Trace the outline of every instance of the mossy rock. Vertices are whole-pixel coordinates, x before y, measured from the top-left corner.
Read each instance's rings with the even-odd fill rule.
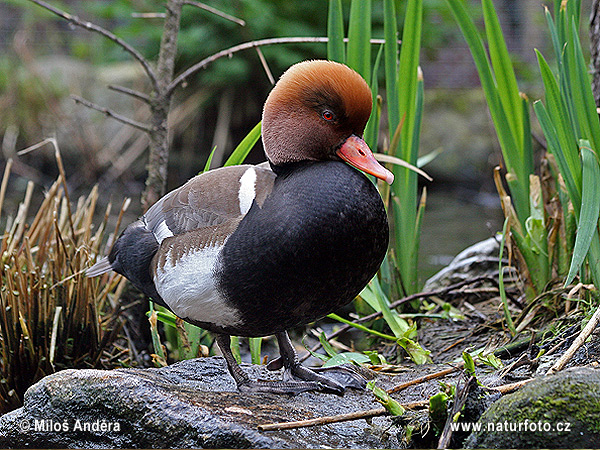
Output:
[[[504,396],[490,407],[481,417],[475,426],[481,426],[481,431],[473,432],[464,444],[466,448],[594,448],[600,445],[600,370],[585,368],[580,368],[565,371],[555,375],[540,378],[525,386],[515,393]]]

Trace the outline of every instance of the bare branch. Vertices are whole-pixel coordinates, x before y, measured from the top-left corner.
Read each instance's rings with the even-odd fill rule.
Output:
[[[259,57],[261,63],[270,82],[273,86],[275,84],[275,80],[262,51],[260,47],[256,47],[256,51]]]
[[[151,81],[153,88],[157,90],[158,85],[155,73],[148,60],[141,55],[136,49],[122,39],[102,27],[90,22],[84,21],[49,4],[42,0],[29,0],[32,2],[40,6],[66,20],[70,23],[74,25],[99,34],[114,42],[134,57],[143,67]]]
[[[135,98],[145,103],[149,104],[151,100],[149,96],[141,92],[128,88],[122,86],[114,85],[108,85],[108,89],[114,90],[114,91],[126,94]]]
[[[195,64],[176,77],[167,88],[167,95],[169,95],[191,75],[207,66],[211,63],[225,56],[229,57],[235,53],[245,50],[264,46],[280,44],[303,43],[327,43],[328,37],[288,37],[286,38],[270,38],[243,43],[221,51],[210,56]],[[371,39],[371,44],[382,44],[386,41],[382,39]]]
[[[131,126],[144,132],[149,133],[152,131],[152,127],[146,124],[132,120],[109,109],[98,105],[94,103],[75,95],[71,95],[71,97],[76,103],[81,104],[87,107],[98,111],[103,113],[107,116],[127,125]]]
[[[133,18],[154,19],[163,19],[166,17],[166,13],[147,12],[149,13],[131,13],[131,17]]]
[[[244,20],[238,18],[223,12],[217,9],[197,1],[190,0],[186,0],[182,3],[185,5],[195,6],[196,7],[210,12],[218,16],[243,26],[246,24]]]

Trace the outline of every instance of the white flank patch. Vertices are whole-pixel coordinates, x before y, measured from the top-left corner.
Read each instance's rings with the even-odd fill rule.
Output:
[[[158,267],[154,281],[159,294],[177,316],[202,322],[206,322],[222,326],[232,326],[241,322],[240,315],[236,309],[228,305],[224,299],[217,290],[212,276],[221,246],[209,246],[187,254],[178,259],[175,266],[171,265],[170,255],[167,255],[164,267]]]
[[[174,235],[172,231],[169,228],[164,220],[163,219],[156,227],[153,231],[153,233],[159,244],[161,244],[163,240]]]
[[[256,195],[255,185],[257,177],[255,169],[253,167],[249,167],[244,173],[240,179],[240,184],[239,195],[238,193],[240,211],[242,214],[246,214],[250,208],[253,202]]]

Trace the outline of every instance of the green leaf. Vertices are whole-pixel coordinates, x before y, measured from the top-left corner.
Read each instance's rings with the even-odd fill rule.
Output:
[[[501,360],[492,353],[485,355],[482,352],[477,355],[478,361],[493,368],[497,370],[503,367],[503,364]]]
[[[325,332],[321,332],[319,336],[319,340],[322,346],[325,351],[330,357],[335,357],[333,356],[337,355],[337,351],[333,348],[326,338]]]
[[[379,354],[377,351],[365,350],[363,353],[368,357],[371,364],[374,365],[383,365],[387,364],[387,362],[384,356]]]
[[[330,359],[329,357],[315,352],[311,350],[305,342],[303,337],[303,339],[302,342],[305,348],[311,355],[312,356],[326,362]]]
[[[475,376],[475,363],[473,359],[473,358],[469,352],[464,351],[462,352],[462,356],[464,363],[464,368],[467,373],[472,376]]]
[[[581,164],[575,134],[569,119],[569,113],[559,88],[558,83],[545,59],[540,53],[536,51],[545,91],[546,105],[545,111],[548,116],[541,119],[539,115],[540,125],[543,122],[552,124],[554,131],[550,130],[550,133],[556,136],[558,147],[554,149],[561,173],[566,182],[571,200],[574,206],[578,208],[581,202]],[[536,113],[541,110],[538,106]],[[544,129],[545,134],[549,127]]]
[[[555,156],[561,174],[565,182],[568,195],[575,207],[578,208],[581,202],[577,179],[572,172],[566,157],[565,148],[561,148],[561,143],[559,139],[558,130],[548,112],[547,107],[539,100],[534,103],[533,107],[545,137],[546,137],[548,150]],[[573,202],[575,198],[577,201]]]
[[[169,312],[165,312],[157,310],[156,311],[156,316],[157,320],[171,327],[176,328],[177,326],[176,321],[177,317],[173,314]],[[145,314],[149,317],[151,313],[151,311],[150,311]]]
[[[429,416],[431,421],[438,430],[442,430],[446,421],[448,412],[448,404],[449,396],[444,392],[439,392],[429,398]]]
[[[570,284],[579,271],[582,264],[589,251],[594,236],[598,239],[597,229],[600,210],[600,189],[597,188],[600,184],[600,169],[597,156],[590,147],[589,141],[581,140],[580,142],[583,170],[582,193],[582,200],[574,249],[568,276],[565,281],[565,285]]]
[[[430,363],[432,362],[430,355],[431,352],[422,348],[418,343],[407,337],[403,337],[397,340],[397,342],[408,354],[412,361],[416,364],[420,365]]]
[[[234,150],[223,166],[239,165],[243,163],[247,156],[261,136],[261,122],[259,122],[247,135],[238,145]]]
[[[367,383],[367,389],[371,390],[374,395],[376,400],[383,405],[388,412],[392,415],[396,416],[400,416],[404,414],[405,408],[399,403],[395,400],[384,390],[376,386],[374,380]]]
[[[345,61],[344,27],[342,9],[342,4],[341,0],[329,0],[327,33],[328,37],[327,50],[327,56],[329,60],[336,61],[342,63],[346,62]]]
[[[423,9],[422,0],[408,0],[406,10],[402,38],[402,42],[399,60],[398,79],[402,81],[401,87],[397,92],[401,116],[406,116],[402,134],[400,156],[408,162],[415,165],[417,156],[412,145],[413,135],[418,118],[416,114],[419,77],[418,73]]]
[[[480,80],[494,124],[508,173],[513,173],[515,179],[510,188],[517,216],[522,225],[528,215],[528,207],[529,187],[528,174],[523,163],[532,161],[531,156],[524,156],[520,145],[528,136],[517,136],[513,131],[518,131],[522,127],[515,127],[510,125],[508,116],[509,112],[505,109],[494,75],[499,76],[503,75],[492,73],[492,65],[486,52],[485,47],[474,22],[469,15],[464,0],[447,0],[450,7],[460,27],[464,37],[469,47],[479,75]],[[498,39],[504,39],[496,33],[491,33]],[[506,44],[498,44],[495,46],[499,47]],[[497,61],[498,66],[503,64]],[[502,62],[506,63],[505,57]]]
[[[600,148],[600,123],[588,72],[588,66],[585,61],[575,22],[572,23],[573,49],[573,57],[575,64],[575,74],[576,82],[573,89],[578,93],[577,99],[573,98],[573,103],[578,107],[577,114],[582,125],[582,137],[590,141],[590,146],[596,149]]]
[[[354,363],[358,364],[369,363],[371,359],[366,355],[361,353],[351,352],[342,352],[344,353],[339,353],[329,359],[322,367],[331,367],[340,365],[345,364],[350,364]]]

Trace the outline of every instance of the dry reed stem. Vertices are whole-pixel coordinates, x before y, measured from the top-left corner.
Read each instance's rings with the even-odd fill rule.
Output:
[[[43,376],[65,368],[101,366],[115,355],[105,352],[120,332],[121,324],[114,318],[109,321],[102,321],[102,312],[110,316],[118,302],[105,302],[114,293],[118,296],[122,290],[121,278],[113,277],[107,287],[100,288],[100,280],[83,277],[84,270],[102,249],[102,243],[110,211],[108,206],[99,231],[93,230],[94,215],[98,200],[98,188],[93,188],[88,195],[80,198],[72,211],[64,170],[58,147],[54,140],[45,140],[34,148],[50,143],[54,145],[60,175],[49,189],[32,219],[28,219],[35,186],[30,182],[14,219],[6,222],[6,232],[0,238],[0,278],[2,285],[0,292],[0,414],[20,406],[25,389]],[[0,186],[0,205],[4,207],[11,167],[8,162]],[[7,217],[4,210],[0,210],[1,217]]]
[[[595,329],[600,322],[600,305],[594,313],[584,328],[564,354],[560,357],[548,371],[547,375],[553,374],[563,369],[568,362],[570,361],[577,351],[585,342]]]

